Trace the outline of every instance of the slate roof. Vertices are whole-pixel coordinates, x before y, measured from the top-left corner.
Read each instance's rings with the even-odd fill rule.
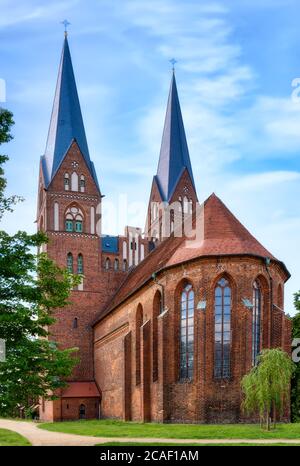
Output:
[[[96,173],[93,164],[90,159],[88,147],[76,84],[72,63],[68,40],[65,36],[59,69],[57,82],[52,112],[47,141],[45,153],[42,159],[42,165],[46,187],[48,186],[56,173],[73,141],[76,140],[82,154],[93,178],[99,189]]]
[[[106,235],[101,238],[102,247],[102,251],[104,252],[113,253],[118,253],[119,248],[118,243],[119,241],[118,236],[112,236]]]
[[[252,256],[263,258],[267,257],[280,264],[286,274],[287,280],[290,275],[284,264],[276,259],[269,251],[257,241],[254,237],[239,221],[216,195],[212,194],[204,203],[204,222],[203,239],[198,242],[195,240],[192,245],[185,237],[169,237],[161,243],[136,267],[129,273],[120,287],[109,306],[100,313],[98,321],[100,320],[150,280],[153,274],[173,266],[192,260],[203,257],[218,256],[235,256],[239,255]]]
[[[159,160],[156,178],[162,197],[164,201],[170,201],[171,197],[182,174],[186,167],[194,187],[195,187],[187,142],[185,132],[178,95],[175,76],[173,71],[168,101]]]

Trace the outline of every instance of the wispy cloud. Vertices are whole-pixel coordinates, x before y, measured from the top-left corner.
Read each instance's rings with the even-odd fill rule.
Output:
[[[9,0],[1,0],[1,5],[0,28],[3,28],[37,20],[48,19],[52,17],[56,18],[59,13],[63,12],[76,5],[79,0],[71,0],[53,1],[46,4],[40,0],[26,0],[23,2],[12,2]]]
[[[264,73],[277,59],[282,70],[290,69],[283,59],[295,49],[290,26],[291,16],[296,16],[296,0],[245,0],[241,3],[234,0],[154,0],[150,1],[130,0],[56,0],[46,3],[41,0],[1,1],[0,29],[1,39],[0,50],[9,96],[16,118],[15,139],[9,146],[11,160],[6,169],[12,191],[18,178],[18,188],[29,200],[6,220],[10,230],[22,227],[32,229],[32,214],[35,210],[35,186],[27,182],[37,176],[38,157],[44,147],[50,115],[60,50],[60,21],[66,17],[71,21],[70,43],[90,151],[98,172],[101,188],[106,195],[105,202],[118,198],[119,193],[127,193],[129,202],[137,199],[147,203],[152,177],[157,165],[169,84],[168,62],[173,56],[177,59],[176,74],[182,109],[198,193],[201,201],[214,190],[236,215],[270,251],[286,262],[294,277],[288,286],[289,302],[300,280],[297,258],[300,215],[298,201],[300,194],[299,172],[300,124],[300,106],[289,98],[290,82],[281,82],[275,74],[268,89]],[[284,38],[284,52],[275,49],[273,37],[280,32]],[[127,221],[132,224],[144,222],[143,214],[132,211]],[[108,232],[119,233],[120,225],[113,228],[107,224]],[[256,37],[263,32],[265,43]],[[262,42],[263,56],[257,48]],[[29,173],[29,167],[34,167],[35,173]]]

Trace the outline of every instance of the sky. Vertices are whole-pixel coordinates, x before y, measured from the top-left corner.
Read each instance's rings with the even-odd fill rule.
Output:
[[[16,124],[13,130],[14,138],[4,149],[11,159],[7,164],[8,193],[22,195],[26,200],[2,220],[1,227],[11,233],[18,230],[35,231],[35,222],[39,158],[44,153],[63,39],[62,19],[69,20],[69,41],[91,158],[94,162],[104,200],[104,233],[122,234],[125,224],[143,227],[152,178],[156,172],[171,74],[170,58],[176,58],[176,78],[199,201],[204,201],[212,192],[216,193],[237,217],[272,254],[285,263],[293,277],[286,284],[285,311],[293,315],[293,293],[300,289],[300,202],[300,78],[299,4],[297,0],[129,0],[14,0],[0,0],[0,79],[6,82],[6,101],[0,104],[13,111]],[[122,215],[110,215],[120,210]]]

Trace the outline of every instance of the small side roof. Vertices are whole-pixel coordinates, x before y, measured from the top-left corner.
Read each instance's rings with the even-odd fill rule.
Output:
[[[91,381],[89,382],[69,382],[67,387],[63,390],[61,397],[64,398],[85,398],[89,397],[94,398],[101,398],[101,394],[95,382]]]

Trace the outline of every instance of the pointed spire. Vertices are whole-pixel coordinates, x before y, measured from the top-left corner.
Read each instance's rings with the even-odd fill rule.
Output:
[[[156,177],[164,200],[169,201],[174,190],[184,170],[187,169],[194,187],[195,187],[192,170],[182,117],[178,95],[174,70],[173,70],[170,90],[169,94],[161,147],[157,173]]]
[[[76,141],[96,183],[94,168],[89,156],[89,152],[86,137],[76,85],[68,42],[67,33],[65,35],[54,100],[44,159],[44,166],[46,169],[46,177],[50,183],[61,163],[72,142]]]

